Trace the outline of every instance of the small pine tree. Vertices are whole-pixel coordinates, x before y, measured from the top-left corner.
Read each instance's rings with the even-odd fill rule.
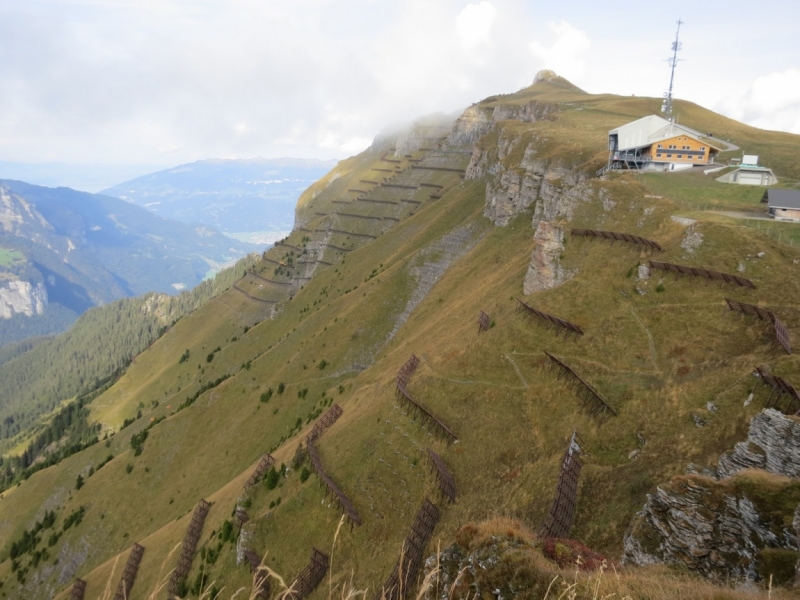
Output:
[[[311,472],[308,468],[304,466],[300,474],[300,482],[303,483],[309,479]]]
[[[84,485],[84,478],[80,474],[77,476],[75,489],[78,490]]]
[[[277,486],[279,479],[279,474],[277,470],[273,467],[267,474],[264,481],[267,489],[272,490]]]

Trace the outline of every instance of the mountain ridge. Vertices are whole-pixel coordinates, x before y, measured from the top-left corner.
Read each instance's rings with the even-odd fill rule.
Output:
[[[0,320],[0,343],[7,343],[33,335],[51,334],[62,330],[89,307],[150,291],[173,292],[196,285],[212,270],[257,248],[230,239],[205,227],[191,227],[167,220],[117,199],[63,188],[47,188],[10,180],[0,180],[0,199],[2,206],[0,217],[0,247],[18,256],[17,260],[5,260],[0,263],[0,284],[5,294],[4,311],[9,318]],[[13,289],[14,281],[27,282],[26,290]]]
[[[92,595],[115,583],[134,540],[146,547],[131,598],[158,596],[199,498],[212,502],[181,595],[195,597],[207,586],[252,589],[243,551],[253,552],[288,581],[308,564],[309,547],[336,550],[330,586],[380,589],[397,562],[406,532],[425,496],[440,506],[434,539],[471,549],[472,532],[490,531],[496,543],[518,543],[536,559],[488,554],[499,579],[524,566],[530,578],[513,579],[516,593],[533,595],[539,584],[572,582],[545,561],[542,539],[515,532],[543,524],[550,508],[562,458],[576,429],[584,449],[571,535],[613,559],[623,553],[624,536],[648,495],[692,464],[711,465],[745,437],[748,424],[767,400],[761,391],[746,405],[754,365],[765,364],[791,381],[800,375],[797,359],[776,348],[762,323],[731,317],[723,298],[731,295],[775,309],[793,333],[800,327],[796,272],[798,228],[741,222],[712,212],[716,208],[758,208],[761,190],[718,184],[697,173],[595,175],[606,160],[606,131],[657,109],[660,99],[593,96],[545,80],[514,94],[489,98],[470,107],[453,126],[413,125],[400,140],[378,139],[367,151],[345,160],[300,196],[294,232],[263,254],[234,287],[180,321],[135,360],[123,377],[89,404],[90,420],[109,432],[109,439],[36,474],[4,494],[0,515],[21,515],[0,540],[5,549],[57,505],[56,528],[83,506],[83,521],[49,546],[46,570],[24,554],[13,573],[9,559],[0,563],[4,584],[29,595],[67,598],[70,578],[82,577]],[[611,245],[571,235],[572,228],[632,232],[661,244],[657,259],[744,274],[758,289],[749,292],[641,271],[655,251],[625,243]],[[761,149],[765,162],[791,167],[798,136],[774,135],[726,121],[694,104],[675,102],[687,122]],[[668,571],[619,569],[619,577],[602,580],[615,591],[666,598],[676,586],[699,598],[745,596]],[[599,421],[555,372],[545,351],[557,356],[613,406],[615,415]],[[358,511],[362,525],[340,529],[340,512],[307,477],[320,466]],[[516,312],[518,296],[545,313],[579,325],[583,335],[567,339]],[[412,354],[419,358],[417,370],[402,384],[407,395],[457,436],[457,442],[436,438],[430,418],[397,397],[397,373]],[[304,462],[304,435],[334,401],[344,412],[316,443],[316,463]],[[456,478],[457,502],[439,500],[437,479],[424,468],[430,447]],[[275,472],[247,490],[243,486],[266,451],[275,457]],[[524,281],[533,268],[540,290],[524,297]],[[237,539],[232,518],[238,508],[248,515]],[[485,332],[476,327],[481,309],[491,317]],[[506,516],[508,524],[485,525],[495,515]],[[433,544],[422,557],[437,564]],[[579,591],[589,598],[600,581]],[[466,244],[457,232],[472,231]]]

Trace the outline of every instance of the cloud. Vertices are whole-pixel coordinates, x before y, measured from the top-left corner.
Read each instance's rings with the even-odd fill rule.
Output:
[[[756,78],[744,93],[720,101],[718,109],[733,118],[762,129],[781,130],[800,134],[800,69],[790,68],[780,72],[775,72]]]
[[[468,4],[458,15],[455,20],[456,30],[461,41],[465,47],[472,48],[488,42],[492,26],[496,13],[496,9],[492,3],[485,0],[477,4]]]
[[[537,58],[544,62],[547,68],[568,79],[580,79],[586,72],[586,57],[591,45],[589,38],[585,32],[575,27],[566,21],[548,23],[548,27],[555,40],[548,46],[536,40],[530,44],[531,53]]]
[[[291,2],[182,0],[28,0],[0,3],[0,160],[172,165],[210,157],[290,156],[340,159],[362,149],[374,135],[392,123],[407,122],[425,114],[455,112],[487,96],[515,91],[531,83],[536,72],[547,66],[582,88],[600,92],[659,93],[667,77],[664,64],[661,41],[653,41],[652,28],[630,21],[626,26],[638,33],[633,42],[646,58],[622,69],[606,58],[619,50],[616,16],[588,2],[565,21],[563,4],[510,0],[405,0],[393,3],[370,0],[295,0]],[[796,66],[775,61],[787,54],[781,46],[768,70],[758,63],[746,72],[738,60],[731,76],[718,60],[728,40],[738,48],[737,34],[725,28],[711,41],[708,59],[692,56],[685,69],[697,65],[699,83],[692,89],[687,76],[682,97],[694,98],[701,89],[729,90],[731,81],[775,71],[783,79],[758,83],[732,108],[753,119],[773,119],[775,126],[795,129],[800,109],[790,95],[776,108],[763,109],[791,88]],[[715,83],[709,86],[707,64],[714,64]],[[769,44],[772,37],[759,40],[759,49]]]
[[[525,50],[530,38],[530,17],[525,15],[523,0],[498,0],[467,3],[462,0],[406,0],[401,3],[377,3],[372,0],[298,0],[288,3],[239,0],[235,3],[214,3],[201,0],[130,0],[120,3],[97,0],[32,0],[24,3],[0,3],[0,159],[31,161],[51,160],[173,163],[211,157],[294,155],[300,157],[341,158],[363,148],[387,123],[407,121],[428,113],[456,111],[489,94],[514,91],[529,83],[540,65],[532,64]]]

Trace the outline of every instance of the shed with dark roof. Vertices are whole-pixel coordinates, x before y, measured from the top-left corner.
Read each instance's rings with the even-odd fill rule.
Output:
[[[768,204],[768,213],[776,220],[800,222],[800,190],[792,190],[771,188],[766,190],[760,202]]]

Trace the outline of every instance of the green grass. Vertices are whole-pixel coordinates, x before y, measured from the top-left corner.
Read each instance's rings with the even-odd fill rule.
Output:
[[[305,420],[332,397],[345,413],[317,443],[327,471],[356,506],[364,525],[341,530],[334,555],[333,585],[348,580],[374,591],[389,573],[413,515],[425,495],[436,496],[435,481],[425,460],[427,446],[439,453],[455,474],[459,499],[445,506],[433,540],[447,546],[463,524],[505,514],[538,529],[549,507],[562,455],[572,431],[577,429],[587,448],[573,537],[618,559],[624,533],[648,494],[693,463],[708,467],[745,435],[748,421],[762,406],[762,393],[746,408],[753,366],[765,363],[790,380],[800,377],[797,359],[774,351],[767,326],[726,311],[725,296],[773,307],[792,331],[800,327],[799,278],[787,276],[800,258],[800,250],[746,223],[703,212],[704,202],[733,208],[752,204],[752,190],[674,174],[639,177],[629,173],[589,184],[606,190],[614,206],[594,200],[579,204],[571,226],[627,231],[660,241],[666,250],[656,258],[734,273],[741,261],[758,290],[747,292],[693,279],[654,274],[640,296],[627,273],[653,256],[636,246],[568,237],[562,264],[577,275],[562,286],[527,298],[533,306],[581,325],[587,334],[571,342],[514,311],[534,245],[530,223],[532,207],[501,229],[483,218],[485,183],[434,172],[429,180],[448,187],[439,200],[426,202],[372,242],[330,238],[353,243],[353,251],[291,290],[250,277],[240,284],[256,297],[279,300],[274,313],[232,289],[183,319],[135,360],[121,380],[91,404],[92,416],[112,438],[41,473],[6,493],[0,505],[0,547],[7,548],[36,518],[43,505],[58,507],[59,520],[80,505],[90,505],[83,522],[51,549],[54,556],[87,540],[92,549],[78,572],[96,593],[110,580],[114,586],[131,544],[138,540],[147,548],[133,596],[145,599],[171,569],[192,508],[201,496],[213,502],[199,545],[216,549],[215,536],[238,503],[249,502],[248,545],[289,581],[306,565],[311,545],[330,550],[340,516],[313,475],[304,484],[294,470],[272,491],[261,485],[245,493],[242,486],[261,455],[272,448],[277,464],[289,464],[310,426]],[[548,92],[567,102],[557,120],[509,124],[507,132],[522,139],[509,155],[509,166],[521,160],[527,143],[537,143],[543,158],[591,170],[604,153],[595,151],[610,124],[647,114],[656,100],[586,96],[558,85]],[[381,152],[369,151],[346,161],[303,195],[298,210],[310,229],[324,226],[335,200],[361,179],[373,179]],[[467,225],[484,236],[470,252],[451,266],[390,340],[390,334],[416,288],[418,267],[441,257],[420,252],[454,229]],[[460,440],[448,447],[397,403],[393,389],[394,374],[413,352],[423,361],[410,383],[410,393],[456,432]],[[584,412],[574,391],[547,369],[546,350],[560,356],[596,388],[620,414],[601,424]],[[204,567],[228,596],[250,579],[228,543],[216,563]],[[669,218],[675,213],[698,215],[703,244],[691,255],[681,247],[686,229]],[[177,413],[177,406],[204,384],[228,374],[229,378]],[[141,455],[134,456],[129,437],[164,415],[150,431]],[[533,88],[493,101],[522,103],[549,97]],[[116,457],[75,491],[75,479],[112,452]],[[324,233],[295,231],[288,242],[296,246],[322,241]],[[478,310],[485,310],[497,326],[477,335]],[[143,416],[121,432],[118,427],[141,406]],[[264,403],[260,395],[281,383],[287,388]],[[8,560],[0,563],[0,579],[12,586]],[[285,259],[287,247],[268,251],[271,260]],[[722,131],[723,122],[711,117],[705,130]],[[267,277],[276,266],[265,261],[255,267]],[[386,207],[364,207],[364,214],[385,215]],[[202,568],[198,556],[189,575],[192,582]],[[694,415],[707,420],[704,428],[694,426]],[[708,400],[718,405],[715,414],[705,410]],[[685,104],[703,118],[711,113]],[[211,364],[204,357],[219,347]]]
[[[10,267],[21,262],[25,260],[24,256],[18,251],[13,249],[9,249],[0,247],[0,267]]]

